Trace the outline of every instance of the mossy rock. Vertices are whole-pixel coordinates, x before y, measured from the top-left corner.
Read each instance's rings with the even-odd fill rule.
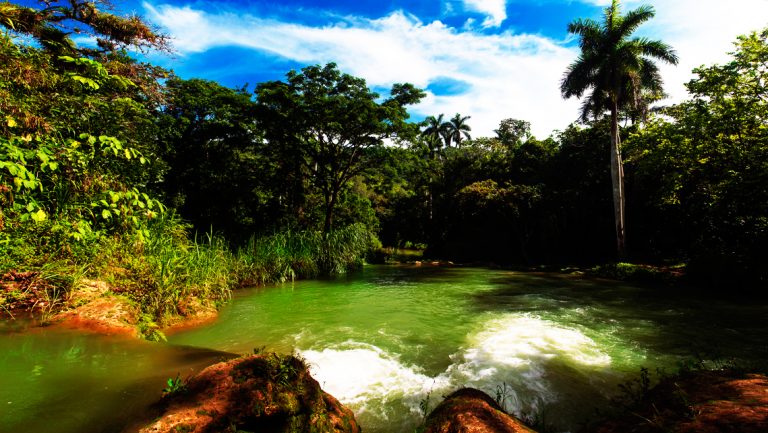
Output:
[[[240,358],[208,367],[186,383],[185,392],[167,396],[159,405],[163,413],[158,420],[140,431],[144,433],[155,432],[171,433],[180,427],[192,433],[218,432],[333,433],[358,433],[360,429],[351,411],[321,389],[318,383],[311,376],[305,363],[299,358],[274,354],[265,354]]]

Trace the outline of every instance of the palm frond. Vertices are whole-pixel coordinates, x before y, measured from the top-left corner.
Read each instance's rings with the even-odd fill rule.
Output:
[[[651,97],[656,98],[663,94],[661,77],[658,68],[652,60],[659,60],[673,64],[677,64],[677,56],[672,48],[663,42],[640,38],[629,39],[630,35],[642,24],[654,16],[655,12],[652,6],[642,6],[622,16],[619,0],[613,0],[610,6],[605,9],[603,23],[587,19],[574,20],[568,27],[570,32],[580,36],[581,55],[566,70],[560,84],[561,93],[566,99],[575,96],[582,99],[581,114],[582,120],[603,116],[608,109],[637,108],[645,110]]]
[[[629,37],[641,25],[655,16],[655,11],[653,7],[648,5],[643,5],[631,11],[624,15],[619,26],[616,27],[616,31],[623,38]]]
[[[568,32],[580,36],[580,48],[585,49],[592,48],[601,38],[601,28],[599,23],[591,19],[578,19],[568,25]]]
[[[648,56],[665,62],[673,65],[677,65],[679,59],[674,49],[669,45],[658,40],[652,40],[645,38],[636,38],[632,41],[637,44],[642,56]]]
[[[658,66],[652,61],[647,59],[643,59],[642,66],[640,72],[641,86],[655,93],[664,93],[662,88],[663,82]]]
[[[600,60],[598,56],[586,54],[583,54],[567,68],[565,73],[561,82],[561,93],[567,98],[574,96],[580,98],[586,90],[593,85],[600,68]]]

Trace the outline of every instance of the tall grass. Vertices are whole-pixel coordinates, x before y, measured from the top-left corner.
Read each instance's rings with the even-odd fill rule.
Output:
[[[217,303],[228,299],[236,279],[232,271],[234,267],[234,258],[225,241],[212,233],[207,233],[192,240],[188,240],[188,227],[172,214],[159,219],[149,226],[149,235],[138,243],[137,257],[140,263],[137,269],[145,284],[149,286],[141,294],[140,303],[143,311],[161,320],[164,316],[177,314],[181,305],[194,298],[205,303]]]
[[[217,304],[230,299],[232,288],[343,273],[352,268],[362,265],[365,255],[378,245],[378,240],[363,224],[357,224],[325,235],[315,231],[287,231],[260,238],[254,237],[234,253],[224,239],[210,232],[188,239],[189,227],[172,214],[156,219],[148,228],[149,233],[128,243],[123,238],[105,245],[103,257],[106,262],[100,268],[111,278],[111,282],[137,303],[142,313],[142,326],[146,334],[151,334],[171,317],[187,313],[191,304]]]
[[[260,284],[344,273],[350,269],[361,266],[367,253],[378,246],[378,239],[363,224],[356,224],[325,234],[315,231],[294,232],[287,231],[260,238],[252,237],[243,248],[239,249],[236,255],[236,271],[240,285]]]
[[[78,252],[72,260],[44,260],[42,265],[32,266],[39,278],[46,281],[43,299],[49,307],[46,313],[51,317],[58,306],[63,306],[82,278],[88,277],[107,281],[114,293],[127,297],[139,307],[142,332],[151,336],[172,317],[189,314],[202,307],[216,306],[230,298],[232,288],[343,273],[350,269],[361,265],[366,254],[379,246],[377,238],[363,224],[357,224],[326,234],[316,231],[287,231],[260,238],[253,237],[240,249],[233,251],[225,240],[211,232],[189,238],[190,226],[172,213],[167,213],[151,221],[141,232],[107,235],[91,244],[86,254]],[[5,304],[0,298],[0,306]]]

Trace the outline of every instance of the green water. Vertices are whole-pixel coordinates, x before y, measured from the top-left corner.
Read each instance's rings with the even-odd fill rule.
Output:
[[[681,360],[696,354],[708,358],[735,358],[748,362],[766,358],[768,307],[757,304],[737,304],[709,300],[693,301],[645,289],[613,283],[483,269],[400,266],[369,266],[359,273],[335,280],[302,282],[239,292],[214,324],[170,336],[168,344],[146,343],[45,328],[22,333],[18,325],[0,325],[0,432],[115,432],[134,421],[152,417],[148,407],[158,396],[167,377],[191,373],[232,353],[250,353],[256,348],[301,354],[311,365],[315,376],[325,389],[353,409],[366,432],[411,432],[421,417],[420,403],[427,402],[433,407],[445,393],[462,386],[473,386],[501,396],[509,411],[545,417],[564,431],[573,429],[618,390],[618,385],[643,367],[673,369]]]

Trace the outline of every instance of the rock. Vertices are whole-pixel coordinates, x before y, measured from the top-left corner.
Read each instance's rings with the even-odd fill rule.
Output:
[[[109,287],[105,282],[89,280],[84,280],[80,288],[73,292],[67,303],[70,308],[54,316],[53,321],[58,322],[59,326],[84,330],[110,335],[123,335],[135,338],[141,336],[137,327],[138,309],[127,300],[121,297],[109,294]]]
[[[164,323],[163,334],[167,335],[171,335],[178,332],[210,323],[214,321],[218,318],[218,310],[212,305],[203,303],[196,297],[189,296],[179,301],[177,306],[178,316],[172,316]]]
[[[516,418],[504,412],[500,406],[489,396],[483,392],[472,388],[465,388],[452,393],[431,412],[426,421],[425,433],[536,433]]]
[[[664,379],[627,412],[583,431],[603,433],[634,432],[640,433],[665,431],[679,433],[768,433],[768,376],[757,374],[745,374],[729,371],[697,371]]]
[[[267,354],[240,358],[210,366],[165,396],[160,404],[163,412],[158,420],[142,429],[140,433],[174,433],[233,432],[359,433],[360,429],[352,412],[322,390],[316,380],[311,377],[304,362],[296,357]]]

